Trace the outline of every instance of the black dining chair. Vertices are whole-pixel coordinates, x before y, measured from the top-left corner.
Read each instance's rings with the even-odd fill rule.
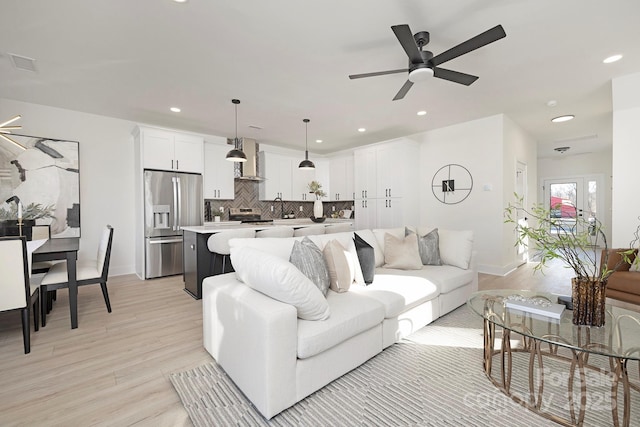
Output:
[[[31,284],[29,258],[25,237],[0,237],[0,281],[0,311],[21,310],[24,350],[25,355],[30,353],[30,312],[33,310],[35,332],[39,329],[38,317],[39,289],[38,283]]]
[[[76,267],[76,279],[78,287],[93,284],[100,284],[102,292],[108,312],[112,313],[107,286],[107,282],[114,229],[108,224],[103,231],[99,245],[96,259],[88,260],[78,260]],[[42,279],[40,290],[41,295],[48,295],[49,292],[69,287],[66,260],[52,266]],[[42,304],[41,308],[42,326],[46,326],[46,304]]]

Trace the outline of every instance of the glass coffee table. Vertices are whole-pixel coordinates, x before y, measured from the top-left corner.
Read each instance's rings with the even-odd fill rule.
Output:
[[[572,324],[572,310],[565,309],[559,319],[543,315],[507,308],[504,303],[515,295],[530,301],[548,301],[556,304],[558,296],[548,293],[513,290],[488,290],[474,293],[469,299],[467,305],[484,320],[484,359],[483,363],[485,374],[494,385],[513,400],[546,418],[563,425],[580,427],[585,421],[585,413],[589,410],[611,411],[612,426],[629,426],[632,419],[631,414],[632,407],[636,410],[640,383],[640,313],[607,305],[605,326],[599,327],[579,326]],[[550,400],[557,401],[560,396],[565,400],[551,410]],[[640,424],[640,413],[634,410],[634,425]],[[517,388],[514,381],[515,377],[522,379]],[[545,378],[549,384],[545,388]]]

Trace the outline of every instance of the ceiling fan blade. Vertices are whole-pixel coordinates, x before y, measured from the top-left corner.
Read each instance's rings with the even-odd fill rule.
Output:
[[[393,99],[393,101],[403,99],[409,90],[413,85],[413,84],[414,83],[409,80],[408,79],[398,92]]]
[[[406,69],[399,69],[386,71],[367,73],[362,74],[350,75],[349,76],[350,79],[356,79],[370,77],[378,76],[382,75],[393,74],[404,72],[408,72],[408,69],[404,68]]]
[[[496,26],[444,52],[432,58],[429,62],[436,66],[477,49],[507,36],[501,24]]]
[[[477,80],[479,77],[455,71],[441,68],[434,67],[434,77],[443,79],[461,84],[468,86]]]
[[[421,55],[412,33],[408,25],[405,24],[401,25],[397,25],[391,27],[398,40],[402,46],[410,60],[414,64],[418,64],[424,62]]]

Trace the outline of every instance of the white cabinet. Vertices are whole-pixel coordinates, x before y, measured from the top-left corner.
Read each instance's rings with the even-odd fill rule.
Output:
[[[292,160],[291,177],[291,187],[292,185],[291,196],[293,201],[315,201],[315,195],[309,192],[308,184],[312,181],[316,179],[315,170],[302,169],[298,168],[294,160]]]
[[[292,159],[285,155],[261,151],[259,155],[260,157],[260,167],[264,176],[265,180],[260,183],[259,188],[259,196],[260,200],[273,200],[278,197],[284,200],[291,200],[291,195],[292,187],[291,185],[292,171],[291,167]]]
[[[404,139],[400,139],[360,149],[354,151],[355,197],[354,203],[356,228],[389,228],[407,225],[416,225],[419,218],[418,212],[419,208],[418,202],[419,194],[411,189],[418,187],[419,150],[417,143]]]
[[[184,134],[161,129],[141,127],[139,129],[140,146],[142,151],[142,160],[143,168],[186,172],[203,173],[203,138],[195,135]]]
[[[354,158],[351,154],[350,156],[337,157],[330,159],[330,188],[329,201],[337,201],[354,200],[354,193],[353,184],[354,176],[353,172],[354,166]]]
[[[230,146],[226,144],[226,139],[221,137],[214,139],[208,139],[204,144],[204,169],[203,192],[205,199],[224,199],[229,200],[235,198],[234,185],[234,162],[226,161],[226,153],[230,150]]]

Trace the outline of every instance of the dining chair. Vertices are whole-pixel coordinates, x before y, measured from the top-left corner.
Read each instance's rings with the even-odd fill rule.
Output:
[[[312,226],[295,229],[294,233],[294,237],[304,236],[317,235],[325,234],[325,226],[323,225],[312,225]]]
[[[76,267],[76,281],[78,287],[93,284],[100,284],[103,296],[108,312],[112,312],[107,286],[108,273],[113,236],[114,229],[108,224],[102,232],[97,254],[97,258],[90,260],[78,260]],[[47,295],[51,291],[69,287],[66,261],[54,264],[44,276],[41,283],[40,290],[41,295]],[[42,326],[46,326],[46,304],[41,304],[41,310]]]
[[[38,282],[31,285],[29,259],[25,237],[1,237],[0,242],[0,284],[0,311],[21,310],[24,350],[25,354],[30,353],[30,311],[33,310],[35,332],[39,329],[38,317],[39,289]]]
[[[255,238],[278,237],[282,238],[289,237],[293,237],[294,233],[293,227],[279,226],[274,227],[260,230],[255,233]]]

